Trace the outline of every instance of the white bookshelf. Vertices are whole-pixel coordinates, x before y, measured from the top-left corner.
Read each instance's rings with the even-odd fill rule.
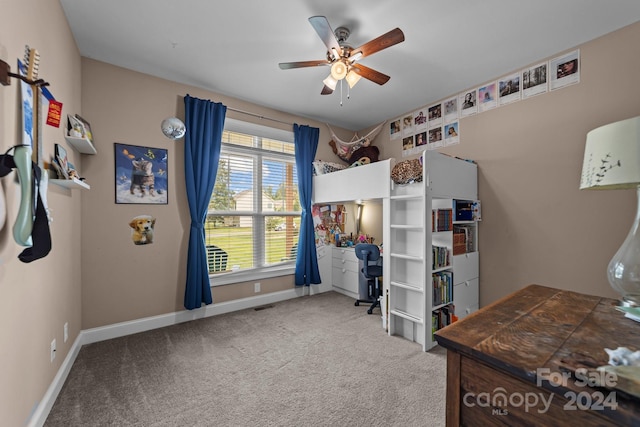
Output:
[[[461,318],[458,306],[463,306],[464,315],[478,307],[478,280],[477,221],[456,221],[455,200],[477,201],[477,164],[432,151],[425,151],[423,155],[423,181],[406,185],[397,185],[392,182],[389,203],[388,239],[385,243],[385,257],[389,257],[387,289],[388,301],[388,334],[404,337],[421,345],[425,352],[436,345],[433,335],[434,315],[447,311]],[[453,256],[453,225],[462,223],[474,229],[474,252]],[[438,215],[433,216],[434,210],[449,214],[449,224],[440,228],[432,223],[433,217],[437,221]],[[434,294],[433,274],[449,284]],[[436,254],[443,255],[440,263],[434,263],[434,247],[442,248]],[[458,282],[458,275],[462,281]]]

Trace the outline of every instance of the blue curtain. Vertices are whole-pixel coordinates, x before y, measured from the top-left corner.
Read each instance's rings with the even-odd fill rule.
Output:
[[[313,163],[318,145],[319,129],[303,125],[294,124],[295,157],[298,179],[298,187],[302,212],[295,272],[295,285],[300,286],[320,283],[320,275],[317,262],[313,220],[311,206],[313,167]]]
[[[204,225],[217,171],[221,148],[221,140],[227,107],[222,104],[190,97],[186,95],[184,99],[185,105],[185,123],[186,127],[184,156],[185,160],[185,173],[186,189],[191,221],[187,260],[187,272],[184,305],[186,309],[193,309],[201,307],[202,303],[211,304],[212,300],[208,271]]]

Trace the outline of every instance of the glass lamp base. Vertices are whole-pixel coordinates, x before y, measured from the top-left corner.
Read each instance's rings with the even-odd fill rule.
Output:
[[[621,306],[632,307],[640,306],[640,186],[637,189],[637,202],[638,204],[635,218],[630,231],[622,245],[609,263],[607,273],[608,279],[613,289],[621,295]]]

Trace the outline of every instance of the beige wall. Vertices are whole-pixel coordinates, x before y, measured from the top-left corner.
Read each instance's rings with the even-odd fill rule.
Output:
[[[54,219],[52,226],[53,250],[48,257],[26,265],[16,258],[22,249],[13,242],[11,230],[19,201],[19,188],[11,175],[0,182],[8,206],[7,223],[0,231],[0,419],[2,425],[23,425],[41,399],[80,330],[182,309],[187,235],[189,227],[182,170],[183,156],[182,142],[172,142],[162,136],[158,125],[163,118],[175,115],[183,117],[182,97],[186,94],[222,102],[228,106],[287,121],[295,121],[321,128],[317,159],[336,159],[328,146],[329,134],[324,124],[298,118],[198,89],[135,73],[80,57],[58,2],[8,0],[0,29],[0,58],[9,62],[13,69],[26,43],[39,49],[42,56],[40,75],[51,82],[51,91],[64,105],[63,113],[81,113],[91,122],[99,154],[83,157],[69,149],[70,157],[90,184],[91,191],[67,190],[51,186],[48,196]],[[635,197],[632,191],[584,192],[577,191],[586,132],[597,126],[640,114],[640,99],[636,94],[635,78],[640,74],[640,58],[632,54],[640,37],[640,23],[581,46],[582,82],[577,85],[461,120],[461,144],[446,150],[450,154],[475,159],[479,166],[479,190],[484,218],[481,228],[481,304],[485,304],[532,282],[600,295],[615,296],[606,281],[605,266],[626,235],[634,215]],[[115,205],[113,190],[113,142],[169,149],[169,205]],[[0,148],[3,152],[18,142],[18,85],[14,82],[10,87],[0,87]],[[155,244],[135,247],[129,238],[128,219],[143,212],[158,217]],[[251,283],[213,288],[214,300],[220,302],[253,295]],[[402,159],[400,146],[383,133],[376,140],[382,156]],[[51,156],[54,142],[63,144],[62,130],[44,126],[45,156]],[[263,293],[292,288],[292,278],[262,280]],[[59,346],[55,363],[49,363],[49,344],[54,337]],[[63,322],[70,322],[70,340],[62,343]],[[253,121],[260,120],[230,112],[227,117]],[[353,133],[335,129],[340,137],[348,140]]]
[[[482,202],[483,220],[480,227],[480,305],[485,305],[528,284],[534,283],[616,298],[606,279],[607,264],[628,233],[635,213],[636,197],[633,190],[593,192],[578,190],[586,133],[593,128],[640,114],[640,99],[637,88],[637,80],[640,75],[640,57],[635,54],[640,36],[640,22],[581,46],[581,83],[460,120],[461,144],[441,150],[452,155],[476,160],[479,168],[479,197]],[[389,141],[389,134],[385,133],[376,139],[382,158],[394,157],[402,161],[401,141]],[[506,76],[515,70],[504,70]]]
[[[161,120],[172,115],[184,118],[184,95],[221,102],[228,107],[291,123],[307,124],[320,128],[318,156],[327,156],[331,149],[328,144],[330,137],[327,127],[321,123],[271,110],[200,89],[179,84],[127,70],[83,57],[82,62],[82,89],[83,115],[90,123],[95,137],[98,154],[94,156],[85,156],[82,173],[91,185],[91,191],[85,194],[82,205],[82,216],[87,219],[82,232],[82,324],[84,329],[166,313],[183,310],[186,256],[190,223],[186,197],[183,169],[184,157],[183,140],[171,141],[163,136],[160,130]],[[114,142],[167,149],[169,157],[168,172],[169,176],[168,205],[115,205],[114,200]],[[153,244],[136,246],[131,242],[128,221],[139,213],[156,216],[155,239]],[[214,303],[255,295],[252,282],[212,288]],[[292,130],[292,126],[253,117],[228,110],[227,117],[254,122],[282,129]],[[262,293],[294,288],[292,277],[288,276],[280,280],[264,281]]]
[[[16,258],[23,248],[14,243],[11,231],[17,215],[17,207],[20,201],[20,191],[13,173],[0,180],[0,198],[5,193],[7,205],[7,221],[0,231],[0,424],[6,426],[25,426],[31,413],[43,397],[81,328],[81,253],[80,238],[82,223],[80,208],[83,192],[79,190],[70,191],[50,184],[48,200],[53,216],[51,227],[53,246],[51,253],[45,258],[26,264]],[[58,1],[10,0],[2,2],[2,16],[0,28],[0,56],[15,72],[17,58],[22,58],[26,43],[41,53],[40,76],[49,82],[52,94],[63,103],[63,114],[81,112],[80,86],[81,74],[80,56]],[[20,85],[13,78],[10,86],[0,86],[0,152],[4,153],[10,147],[21,142],[18,138],[20,116],[18,97]],[[65,144],[62,129],[44,125],[43,137],[45,158],[49,158],[53,152],[53,143]],[[79,168],[84,167],[81,157],[67,146],[70,158]],[[49,348],[54,337],[57,342],[57,355],[54,363],[50,363]],[[63,324],[69,321],[70,335],[68,342],[63,343]]]

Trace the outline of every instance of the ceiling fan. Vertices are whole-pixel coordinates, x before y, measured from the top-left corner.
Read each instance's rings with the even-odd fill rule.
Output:
[[[321,66],[331,66],[331,74],[323,81],[324,86],[321,92],[322,96],[330,94],[335,90],[338,81],[345,79],[351,88],[363,77],[380,85],[385,84],[391,77],[361,64],[356,61],[404,41],[404,34],[398,27],[356,48],[352,48],[346,41],[350,34],[350,30],[344,27],[339,27],[333,31],[326,17],[322,16],[309,17],[309,21],[328,49],[326,59],[318,60],[280,63],[279,67],[284,70],[288,69]]]

